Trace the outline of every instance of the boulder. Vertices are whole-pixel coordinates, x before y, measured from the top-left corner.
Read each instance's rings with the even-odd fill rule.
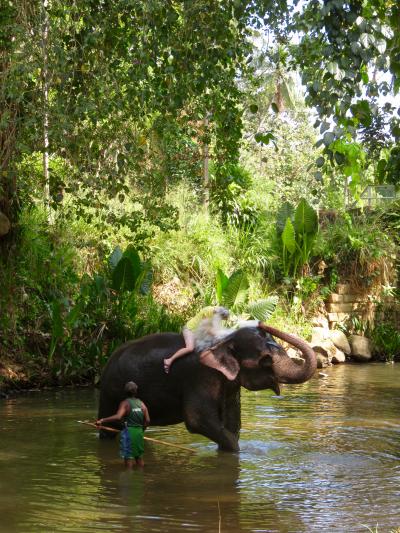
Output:
[[[295,363],[301,366],[302,365],[303,365],[305,361],[304,360],[301,356],[301,352],[293,348],[288,348],[286,351],[289,356],[293,361]]]
[[[317,343],[313,342],[311,345],[314,351],[320,353],[321,353],[330,360],[332,356],[335,353],[336,349],[335,345],[329,340],[331,339],[326,339]]]
[[[319,328],[328,329],[329,327],[329,323],[327,317],[321,314],[320,315],[313,317],[311,323],[312,321],[312,325]]]
[[[345,354],[350,355],[351,351],[351,349],[350,345],[346,336],[342,331],[338,330],[331,330],[330,333],[329,337],[337,348]]]
[[[345,362],[345,354],[335,346],[333,342],[329,339],[325,339],[318,343],[312,343],[311,345],[314,351],[317,355],[317,362],[318,360],[318,353],[326,360],[328,364],[335,363],[340,363]]]
[[[346,356],[344,352],[338,349],[337,348],[334,355],[333,355],[331,360],[332,364],[336,364],[343,363],[346,361]]]
[[[322,342],[330,337],[330,332],[328,328],[318,327],[313,327],[312,330],[312,336],[310,344],[312,345],[314,344],[316,345]]]
[[[326,358],[323,354],[316,352],[315,352],[317,360],[317,368],[323,368],[331,365],[330,364],[330,363],[327,357]]]
[[[4,236],[5,235],[9,232],[11,225],[10,221],[6,215],[0,211],[0,237]]]
[[[367,362],[371,360],[372,356],[371,343],[369,339],[363,336],[354,335],[349,336],[349,341],[351,349],[351,357],[356,360],[362,362]]]

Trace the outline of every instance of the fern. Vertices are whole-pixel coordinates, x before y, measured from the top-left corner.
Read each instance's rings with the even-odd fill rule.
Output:
[[[260,321],[267,321],[271,316],[275,310],[278,302],[278,296],[271,296],[267,298],[250,303],[247,307],[246,311],[250,316],[250,318],[256,319]]]

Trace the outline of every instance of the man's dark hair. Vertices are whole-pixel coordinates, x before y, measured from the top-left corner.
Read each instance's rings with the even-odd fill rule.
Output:
[[[128,382],[127,382],[125,386],[125,391],[129,397],[136,397],[137,395],[138,388],[137,384],[132,381]]]

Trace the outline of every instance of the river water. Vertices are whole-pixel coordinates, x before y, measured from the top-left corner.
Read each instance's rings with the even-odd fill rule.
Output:
[[[117,441],[98,441],[96,430],[75,421],[95,418],[99,391],[86,389],[36,392],[0,402],[0,531],[5,533],[80,532],[276,532],[356,532],[360,531],[389,532],[400,527],[400,365],[371,364],[367,365],[341,365],[326,370],[327,377],[317,377],[302,385],[284,387],[281,398],[268,391],[255,392],[242,391],[241,453],[237,454],[218,453],[214,444],[199,435],[190,435],[182,425],[148,429],[147,436],[193,448],[195,453],[146,442],[144,471],[125,471],[118,456]]]

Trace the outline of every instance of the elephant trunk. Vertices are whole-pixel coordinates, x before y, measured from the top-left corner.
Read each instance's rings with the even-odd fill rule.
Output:
[[[290,344],[301,351],[304,357],[305,361],[303,365],[299,365],[288,356],[277,353],[272,355],[274,374],[278,382],[290,384],[303,383],[312,377],[317,367],[317,363],[316,356],[309,344],[296,336],[284,332],[260,322],[259,327],[270,334]]]

